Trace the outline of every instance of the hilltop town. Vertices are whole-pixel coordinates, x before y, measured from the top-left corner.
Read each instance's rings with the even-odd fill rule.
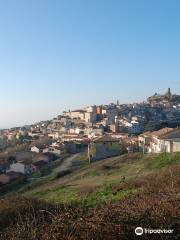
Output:
[[[180,131],[179,127],[180,121],[180,96],[171,94],[170,88],[164,95],[155,94],[142,103],[127,104],[113,103],[106,105],[86,107],[82,109],[67,111],[51,120],[41,122],[27,126],[2,130],[0,132],[0,184],[4,185],[12,180],[17,179],[21,176],[30,176],[35,172],[51,166],[52,161],[63,158],[68,154],[73,154],[83,152],[87,155],[89,162],[113,156],[119,155],[125,152],[141,152],[146,153],[175,152],[180,150]],[[81,165],[80,161],[74,161],[74,165]]]
[[[178,231],[179,227],[178,223],[179,183],[180,139],[180,105],[179,96],[172,95],[170,89],[163,95],[155,94],[142,103],[130,104],[123,104],[119,103],[99,106],[92,106],[81,109],[65,112],[53,119],[23,127],[1,130],[0,141],[0,239],[79,239],[136,239],[135,229],[139,226],[157,229],[162,226],[167,228],[168,234],[164,235],[163,239],[179,239]]]

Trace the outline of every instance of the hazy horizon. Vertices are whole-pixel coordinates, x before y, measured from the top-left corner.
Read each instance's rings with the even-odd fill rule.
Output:
[[[14,127],[22,127],[22,126],[34,124],[40,121],[44,121],[53,119],[54,118],[63,113],[63,111],[67,111],[72,110],[81,109],[87,106],[100,105],[104,105],[112,103],[117,103],[117,100],[119,100],[119,98],[114,98],[113,101],[97,103],[90,103],[85,105],[85,104],[77,106],[72,106],[68,108],[69,107],[64,107],[63,109],[62,105],[59,109],[61,109],[60,111],[54,112],[46,112],[47,118],[45,115],[44,117],[42,113],[38,113],[41,114],[42,118],[41,116],[38,120],[35,115],[33,119],[28,121],[27,119],[25,122],[18,123],[18,122],[14,124],[6,125],[3,127],[0,126],[0,130],[2,129],[6,129]],[[125,102],[120,102],[120,104],[138,103],[142,102],[147,100],[147,97],[151,96],[152,95],[157,92],[156,90],[153,94],[149,95],[150,96],[145,96],[145,98],[140,100]],[[167,89],[163,92],[160,93],[163,94],[165,93]],[[31,112],[31,114],[35,114],[36,113]],[[173,92],[173,93],[177,94],[174,92]],[[172,92],[172,89],[171,90]]]
[[[68,107],[64,107],[64,108],[61,106],[59,107],[60,111],[54,112],[48,112],[46,113],[47,117],[42,115],[41,116],[38,120],[37,117],[36,119],[35,112],[31,112],[31,114],[33,113],[34,117],[31,122],[30,120],[28,121],[27,119],[25,122],[21,122],[21,124],[17,122],[18,123],[2,126],[0,126],[0,129],[7,129],[13,127],[20,127],[26,125],[33,124],[40,121],[44,121],[53,119],[53,118],[58,116],[58,115],[62,114],[63,111],[67,111],[72,110],[81,109],[87,106],[98,105],[96,106],[100,105],[104,104],[104,105],[112,103],[117,103],[117,100],[119,100],[119,98],[114,98],[113,101],[106,102],[108,101],[96,103],[95,102],[84,104],[77,106],[73,105]],[[147,99],[141,99],[143,100],[139,101],[120,102],[120,104],[125,104],[139,102],[146,100]],[[22,113],[23,115],[23,110]],[[39,114],[41,114],[40,112]],[[10,113],[11,115],[11,112]],[[20,116],[21,118],[21,115]]]
[[[53,118],[65,110],[79,108],[87,105],[102,104],[119,101],[123,103],[137,102],[142,101],[156,92],[163,93],[170,87],[173,93],[180,94],[180,17],[179,12],[180,2],[176,0],[171,1],[153,0],[149,2],[141,0],[135,1],[131,0],[123,1],[116,0],[108,1],[101,0],[97,1],[93,0],[62,1],[38,0],[27,1],[19,0],[0,1],[0,84],[1,88],[0,101],[0,129],[23,125]]]

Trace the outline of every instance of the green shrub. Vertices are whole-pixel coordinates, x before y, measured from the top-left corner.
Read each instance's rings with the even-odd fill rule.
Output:
[[[180,163],[180,153],[176,153],[172,154],[168,153],[161,153],[163,154],[158,154],[156,157],[152,158],[151,162],[148,164],[148,168],[153,169],[151,170],[156,169],[160,169],[167,166],[178,163],[179,161]]]

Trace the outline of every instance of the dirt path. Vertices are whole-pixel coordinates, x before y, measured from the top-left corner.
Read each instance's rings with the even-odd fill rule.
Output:
[[[75,154],[65,159],[64,160],[61,165],[53,170],[54,173],[57,173],[63,171],[69,170],[72,166],[72,161],[80,154],[78,153],[76,154]]]

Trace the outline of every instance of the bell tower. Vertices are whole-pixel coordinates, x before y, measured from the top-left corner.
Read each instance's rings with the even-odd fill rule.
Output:
[[[166,95],[169,101],[170,100],[172,99],[172,96],[170,88],[169,87]]]

